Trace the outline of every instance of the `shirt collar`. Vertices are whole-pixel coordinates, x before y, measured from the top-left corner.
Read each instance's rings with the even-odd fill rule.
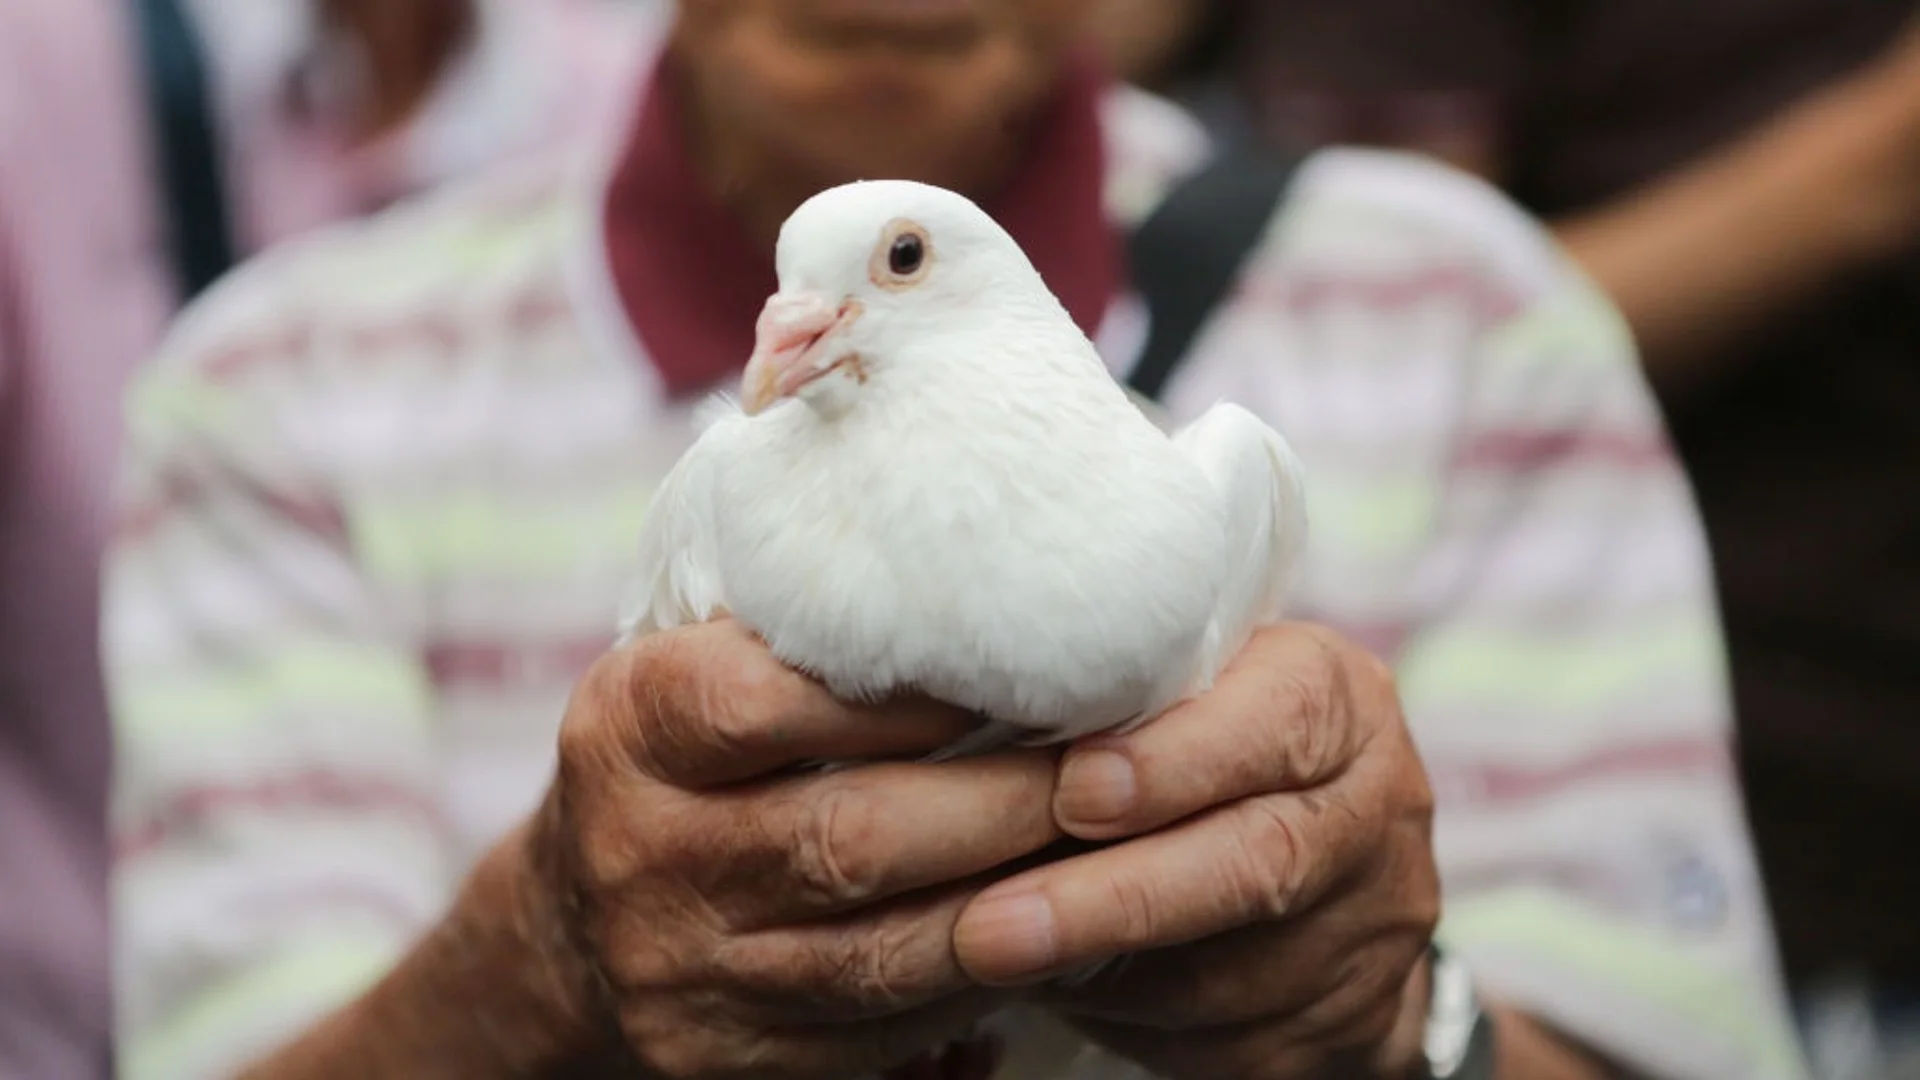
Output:
[[[656,61],[631,132],[617,157],[602,207],[602,243],[617,304],[670,395],[699,393],[737,372],[750,353],[758,310],[777,285],[771,252],[750,242],[741,226],[706,187],[693,164],[681,118],[681,99],[668,62]],[[1065,72],[1034,133],[1032,148],[1009,183],[983,206],[1018,242],[1083,331],[1094,334],[1123,281],[1121,245],[1104,212],[1105,150],[1099,110],[1106,83],[1092,66],[1075,64]]]

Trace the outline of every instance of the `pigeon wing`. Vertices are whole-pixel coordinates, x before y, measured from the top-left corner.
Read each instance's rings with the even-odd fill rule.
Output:
[[[1190,457],[1210,481],[1222,507],[1230,561],[1222,592],[1194,673],[1196,688],[1206,686],[1258,628],[1277,620],[1305,549],[1308,534],[1303,467],[1283,436],[1248,410],[1230,403],[1217,404],[1174,436],[1175,445]]]
[[[721,441],[726,437],[723,424],[705,433],[676,463],[653,496],[642,526],[639,547],[639,574],[623,601],[620,617],[621,642],[627,642],[643,635],[708,620],[726,611],[725,589],[720,571],[714,509],[714,476]]]

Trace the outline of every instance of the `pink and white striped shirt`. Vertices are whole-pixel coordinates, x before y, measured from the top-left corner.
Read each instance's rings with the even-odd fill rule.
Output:
[[[693,274],[701,246],[725,242],[678,212],[635,212],[617,169],[556,162],[338,230],[267,257],[195,308],[133,394],[125,504],[107,575],[105,642],[122,756],[115,801],[121,1035],[131,1078],[215,1078],[280,1043],[376,980],[442,912],[474,859],[535,804],[551,772],[555,728],[574,680],[610,642],[652,490],[691,437],[688,397],[667,392],[677,366],[655,352],[698,339],[667,324],[691,317],[701,291],[655,272],[652,287],[685,301],[632,294],[652,258]],[[1483,184],[1416,159],[1337,149],[1310,158],[1256,253],[1242,287],[1206,329],[1166,397],[1176,420],[1229,397],[1277,423],[1307,464],[1315,530],[1298,611],[1370,642],[1392,662],[1437,794],[1446,938],[1488,989],[1655,1076],[1675,1080],[1790,1080],[1804,1075],[1782,999],[1733,774],[1723,657],[1700,526],[1617,315],[1533,222]],[[1136,221],[1210,152],[1200,129],[1164,102],[1110,88],[1087,109],[1101,160],[1088,192],[1114,226]],[[1092,309],[1103,353],[1124,372],[1142,340],[1139,306],[1122,296]],[[1125,1066],[1072,1049],[1022,1076],[1116,1080]],[[737,263],[751,293],[767,260],[750,252]],[[722,319],[717,340],[751,330]]]
[[[109,736],[96,650],[97,562],[108,529],[110,484],[119,450],[122,382],[154,350],[173,311],[170,269],[160,242],[132,17],[137,5],[110,0],[0,0],[0,644],[0,1077],[65,1080],[106,1075],[109,1031],[106,810]],[[251,38],[233,31],[263,12],[299,13],[293,0],[193,0],[184,6],[207,27],[241,239],[253,248],[347,216],[501,156],[556,145],[603,121],[607,106],[628,101],[635,42],[627,15],[589,0],[486,5],[479,45],[406,132],[379,146],[348,153],[333,130],[292,121],[273,92],[292,55],[250,45],[303,45],[283,34]]]

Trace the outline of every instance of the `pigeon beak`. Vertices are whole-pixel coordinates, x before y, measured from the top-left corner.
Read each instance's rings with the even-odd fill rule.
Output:
[[[828,339],[851,325],[858,318],[862,306],[852,298],[837,306],[824,294],[812,291],[778,292],[768,299],[756,327],[756,342],[743,377],[743,408],[748,415],[755,415],[836,369],[841,361],[829,361],[824,346]]]

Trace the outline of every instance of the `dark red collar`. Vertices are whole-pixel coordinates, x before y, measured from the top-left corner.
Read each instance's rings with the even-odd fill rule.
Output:
[[[638,121],[610,181],[605,206],[605,242],[613,283],[627,318],[671,395],[696,394],[737,373],[751,351],[756,316],[776,284],[771,251],[759,248],[703,184],[690,158],[682,124],[679,92],[666,62],[658,62],[645,88]],[[1074,67],[1063,80],[1036,132],[1030,155],[1006,188],[983,205],[1019,242],[1078,324],[1090,335],[1095,332],[1123,277],[1121,247],[1104,213],[1105,153],[1098,109],[1105,83],[1091,67]]]

